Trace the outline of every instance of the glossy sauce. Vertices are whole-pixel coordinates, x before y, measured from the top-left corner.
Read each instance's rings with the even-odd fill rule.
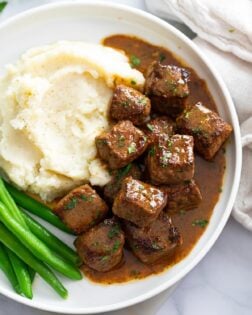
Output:
[[[83,265],[83,271],[87,277],[96,282],[109,284],[128,281],[134,279],[138,279],[143,278],[152,274],[159,273],[163,271],[186,257],[204,232],[205,228],[192,224],[196,220],[210,220],[214,207],[218,200],[221,189],[223,177],[225,170],[225,150],[221,149],[212,162],[208,162],[196,155],[195,167],[195,178],[200,188],[203,199],[199,207],[193,210],[171,215],[174,225],[178,227],[183,237],[183,245],[175,249],[171,255],[153,265],[149,266],[142,263],[128,250],[124,250],[124,258],[120,265],[115,269],[105,273],[97,272]],[[205,81],[199,78],[193,69],[188,67],[170,52],[162,47],[154,46],[139,39],[133,37],[121,35],[114,35],[104,39],[104,44],[111,47],[123,50],[129,57],[133,55],[138,57],[141,62],[137,69],[144,73],[148,65],[154,60],[159,60],[166,64],[171,64],[186,67],[191,73],[189,86],[190,90],[190,94],[188,98],[188,103],[196,103],[198,100],[211,109],[217,111],[215,104],[207,88]]]

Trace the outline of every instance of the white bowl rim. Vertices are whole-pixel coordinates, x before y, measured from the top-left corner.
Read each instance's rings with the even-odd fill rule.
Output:
[[[180,280],[198,264],[212,247],[222,231],[231,213],[232,209],[239,186],[242,163],[242,149],[239,123],[236,111],[230,94],[222,78],[208,59],[194,43],[180,31],[165,21],[145,11],[123,4],[117,4],[113,2],[96,0],[77,0],[75,1],[65,1],[42,5],[28,10],[9,18],[0,24],[0,29],[24,18],[29,17],[35,13],[48,11],[62,7],[87,6],[93,6],[119,9],[126,12],[136,14],[152,22],[156,23],[163,27],[183,41],[190,47],[201,60],[215,78],[221,89],[228,105],[233,121],[233,125],[235,149],[236,159],[234,181],[228,202],[222,218],[211,237],[206,243],[204,249],[200,251],[188,265],[175,276],[171,281],[167,281],[146,293],[140,295],[129,300],[102,307],[84,308],[76,308],[72,310],[64,310],[64,306],[60,307],[49,307],[42,303],[35,303],[31,300],[22,297],[7,289],[0,287],[0,293],[18,302],[37,309],[53,312],[73,314],[92,314],[113,311],[125,308],[137,304],[155,296],[174,285]]]

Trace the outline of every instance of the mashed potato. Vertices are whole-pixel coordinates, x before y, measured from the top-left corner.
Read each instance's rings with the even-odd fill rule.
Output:
[[[104,185],[111,179],[105,166],[96,156],[95,137],[110,127],[107,118],[108,105],[112,95],[112,91],[116,83],[132,84],[141,89],[145,80],[140,72],[130,67],[128,59],[123,53],[104,46],[80,42],[64,42],[32,49],[25,53],[15,65],[8,65],[6,74],[0,79],[0,166],[11,180],[20,188],[40,195],[42,199],[49,201],[61,195],[71,188],[86,182],[96,185]]]

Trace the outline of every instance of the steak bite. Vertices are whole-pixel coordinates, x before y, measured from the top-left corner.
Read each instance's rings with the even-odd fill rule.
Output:
[[[104,186],[104,195],[105,199],[111,202],[113,202],[117,194],[121,188],[122,182],[126,177],[131,176],[135,179],[140,179],[141,177],[141,173],[140,169],[136,164],[132,163],[129,164],[123,168],[116,170],[111,171],[112,178],[110,182]]]
[[[100,136],[96,137],[96,144],[99,155],[102,159],[108,163],[111,169],[116,169],[121,168],[125,166],[140,156],[144,152],[147,147],[147,138],[143,132],[139,129],[134,126],[130,121],[126,120],[118,123],[112,128],[110,132],[103,132]]]
[[[221,118],[218,114],[203,106],[201,102],[198,102],[196,105],[189,108],[184,111],[177,119],[177,124],[180,132],[186,134],[194,136],[195,149],[207,160],[211,160],[220,148],[222,144],[226,141],[232,131],[232,127]]]
[[[106,204],[100,197],[96,192],[96,191],[86,184],[77,188],[73,190],[60,200],[54,209],[54,211],[69,228],[76,234],[80,234],[96,224],[103,220],[109,210]]]
[[[150,99],[138,91],[130,87],[123,85],[118,85],[115,89],[111,103],[110,110],[110,114],[111,118],[119,121],[128,119],[135,125],[140,125],[144,123],[148,119],[151,108]]]
[[[176,247],[182,244],[182,238],[178,230],[172,223],[172,221],[168,214],[162,211],[156,220],[148,226],[144,227],[139,227],[128,221],[123,221],[123,227],[126,236],[126,240],[136,257],[144,263],[150,264],[155,262],[161,258],[168,255],[173,252]]]
[[[139,226],[143,227],[148,225],[156,219],[166,204],[166,196],[164,192],[157,188],[148,184],[142,182],[131,177],[128,177],[123,181],[121,189],[114,200],[113,209],[112,208],[113,213],[119,217],[132,222]]]
[[[187,83],[189,79],[189,75],[188,71],[182,68],[172,65],[165,65],[158,62],[153,62],[147,70],[145,85],[145,93],[150,97],[153,109],[161,113],[166,114],[172,116],[176,116],[184,110],[186,97],[189,95],[189,89]]]
[[[122,231],[118,221],[114,218],[107,219],[98,225],[92,228],[88,231],[77,238],[75,242],[75,246],[80,257],[85,264],[91,268],[98,271],[104,272],[110,270],[117,265],[121,261],[123,254],[123,248],[125,240],[123,231]]]
[[[175,135],[171,137],[163,136],[158,138],[160,139],[150,148],[149,153],[147,159],[147,165],[150,178],[153,183],[158,184],[175,184],[179,183],[183,181],[192,179],[194,175],[194,165],[193,142],[193,137],[185,135]]]
[[[161,135],[165,135],[170,136],[174,134],[174,123],[169,117],[165,116],[160,116],[153,119],[149,122],[146,125],[146,134],[148,138],[148,142],[151,144],[155,143]]]
[[[202,198],[200,190],[194,180],[190,180],[192,181],[187,181],[177,185],[165,186],[162,187],[163,191],[167,194],[167,204],[164,210],[164,211],[175,212],[186,211],[191,210],[195,208],[199,205],[202,200]]]

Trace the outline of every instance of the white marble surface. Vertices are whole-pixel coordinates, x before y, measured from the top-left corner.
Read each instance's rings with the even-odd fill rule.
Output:
[[[151,309],[150,305],[155,305],[159,308],[158,312],[153,310],[151,315],[248,315],[252,315],[252,234],[244,229],[232,219],[230,219],[222,234],[212,249],[199,265],[184,279],[179,283],[177,287],[169,298],[164,294],[157,299],[155,299],[136,308],[132,308],[122,314],[134,315],[141,314],[147,315],[147,309]],[[0,295],[0,315],[49,315],[49,313],[36,310],[27,307],[16,303]],[[9,5],[0,17],[0,21],[15,13],[33,6],[54,1],[56,0],[9,0]],[[113,0],[114,2],[128,4],[139,8],[145,10],[144,0]],[[120,315],[116,313],[113,315]]]

